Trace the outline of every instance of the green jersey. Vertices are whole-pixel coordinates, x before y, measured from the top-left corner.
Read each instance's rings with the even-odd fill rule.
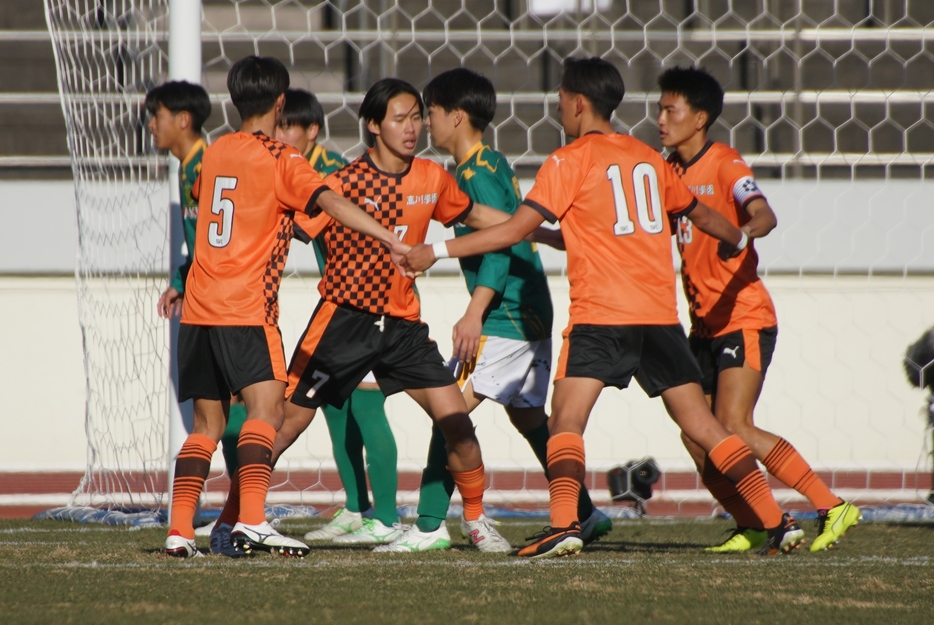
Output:
[[[309,162],[316,171],[323,177],[346,166],[347,162],[339,154],[326,150],[322,146],[315,144],[308,156]],[[326,264],[326,250],[323,241],[323,234],[312,241],[313,246],[321,275],[323,276]]]
[[[199,139],[179,167],[179,179],[180,203],[182,214],[182,223],[186,248],[185,260],[175,273],[170,285],[183,295],[185,291],[185,284],[193,259],[198,211],[198,201],[193,198],[191,194],[192,188],[200,172],[203,153],[207,147],[203,139]]]
[[[527,341],[536,341],[551,337],[553,318],[553,309],[546,277],[535,245],[525,240],[506,250],[459,259],[468,289],[472,295],[477,286],[487,287],[497,292],[487,311],[482,330],[484,335]],[[481,141],[473,147],[456,169],[456,179],[459,186],[473,201],[513,214],[522,201],[516,177],[504,156]],[[456,237],[473,232],[472,228],[459,224],[454,226]]]

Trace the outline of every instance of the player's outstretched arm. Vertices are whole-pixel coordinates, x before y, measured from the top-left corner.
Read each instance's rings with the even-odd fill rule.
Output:
[[[478,206],[506,216],[507,220],[482,229],[467,235],[436,244],[442,257],[450,257],[457,258],[482,254],[493,251],[508,248],[522,240],[530,233],[540,226],[544,220],[541,214],[526,205],[521,205],[511,217],[506,214],[476,203],[471,213],[464,221],[467,226],[478,228],[474,224],[484,223],[480,221],[471,222],[471,216]],[[431,246],[420,244],[407,253],[402,265],[412,271],[424,271],[431,267],[439,257]],[[480,220],[487,219],[489,215],[480,217]]]
[[[733,225],[724,217],[703,203],[698,202],[697,206],[687,215],[688,219],[699,229],[703,232],[718,239],[724,244],[718,247],[718,254],[722,260],[734,257],[742,251],[748,242],[748,234]]]
[[[316,202],[321,209],[340,223],[345,226],[370,237],[384,244],[394,254],[405,254],[410,248],[400,242],[397,236],[384,227],[370,215],[342,196],[333,191],[329,190],[321,193]]]

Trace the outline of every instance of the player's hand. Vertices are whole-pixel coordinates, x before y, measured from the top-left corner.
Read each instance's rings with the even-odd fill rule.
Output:
[[[184,295],[178,292],[175,288],[170,286],[165,291],[160,297],[157,303],[157,311],[159,316],[167,319],[180,316],[182,311],[183,301]]]
[[[562,251],[566,249],[562,231],[559,229],[555,229],[539,226],[534,231],[527,235],[526,240],[539,243],[544,244]]]
[[[482,318],[477,318],[470,315],[465,315],[454,325],[453,332],[453,342],[454,356],[459,361],[466,364],[475,362],[479,348],[482,329]]]
[[[420,274],[431,267],[437,260],[433,251],[432,246],[423,243],[415,246],[407,253],[402,261],[403,266],[406,270]]]
[[[393,263],[401,273],[407,277],[413,279],[421,275],[421,272],[415,272],[408,269],[404,264],[404,259],[405,255],[411,248],[411,247],[397,240],[396,241],[388,245],[391,259]]]
[[[733,245],[721,240],[718,244],[717,253],[719,258],[724,261],[737,257],[742,251]],[[751,237],[749,237],[750,241]]]

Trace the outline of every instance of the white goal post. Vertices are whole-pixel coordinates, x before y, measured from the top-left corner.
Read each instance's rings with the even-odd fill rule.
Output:
[[[289,67],[293,86],[315,91],[327,113],[320,141],[351,158],[365,149],[355,112],[367,87],[382,76],[397,75],[420,87],[440,71],[462,65],[486,74],[498,89],[498,111],[486,138],[510,159],[526,191],[539,163],[564,140],[556,118],[554,93],[565,56],[596,54],[616,64],[626,81],[627,95],[612,120],[617,127],[658,147],[655,125],[656,77],[665,66],[696,64],[708,68],[727,89],[724,113],[711,130],[714,139],[732,144],[744,154],[779,217],[779,229],[758,243],[761,273],[777,305],[780,331],[776,353],[757,411],[758,424],[789,439],[837,490],[864,502],[893,503],[921,500],[931,487],[923,393],[908,386],[901,368],[905,347],[934,322],[934,211],[930,210],[934,156],[934,7],[927,2],[771,0],[763,3],[521,0],[203,0],[200,15],[184,0],[44,0],[56,55],[76,188],[79,232],[79,299],[88,384],[88,470],[74,503],[164,505],[169,437],[168,327],[154,312],[169,266],[169,181],[166,157],[153,153],[140,103],[147,89],[173,76],[203,83],[215,108],[204,129],[209,142],[237,127],[238,119],[225,88],[230,65],[245,54],[275,55]],[[713,509],[662,406],[635,389],[604,392],[585,435],[590,483],[599,502],[607,499],[603,474],[615,465],[651,454],[664,472],[656,500],[688,514]],[[547,496],[536,460],[497,406],[482,406],[474,415],[492,483],[490,502],[540,506]],[[329,506],[341,500],[323,420],[318,420],[279,464],[269,501]],[[400,502],[412,502],[429,435],[427,420],[407,398],[395,395],[386,404],[400,450]],[[454,261],[447,261],[419,282],[424,315],[443,350],[468,298]],[[315,303],[317,272],[311,252],[296,243],[281,291],[281,330],[289,353]],[[562,254],[544,252],[556,308],[555,337],[566,320],[567,291]],[[226,479],[208,480],[208,503],[220,501]],[[421,155],[452,165],[421,138]],[[801,499],[782,489],[779,497],[794,506]]]

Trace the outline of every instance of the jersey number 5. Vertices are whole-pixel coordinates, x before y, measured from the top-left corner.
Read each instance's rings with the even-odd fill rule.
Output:
[[[211,209],[212,213],[221,216],[221,223],[214,222],[210,224],[208,232],[208,241],[211,246],[219,248],[226,247],[230,241],[234,210],[234,203],[229,199],[222,197],[223,191],[236,189],[238,180],[234,177],[216,177]]]
[[[654,167],[648,163],[640,163],[632,169],[632,181],[638,220],[642,229],[649,234],[656,234],[662,232],[664,228],[664,217],[659,193],[657,173]],[[614,226],[614,234],[620,236],[635,233],[635,225],[630,216],[619,165],[615,164],[607,168],[607,177],[612,185],[617,220]]]

